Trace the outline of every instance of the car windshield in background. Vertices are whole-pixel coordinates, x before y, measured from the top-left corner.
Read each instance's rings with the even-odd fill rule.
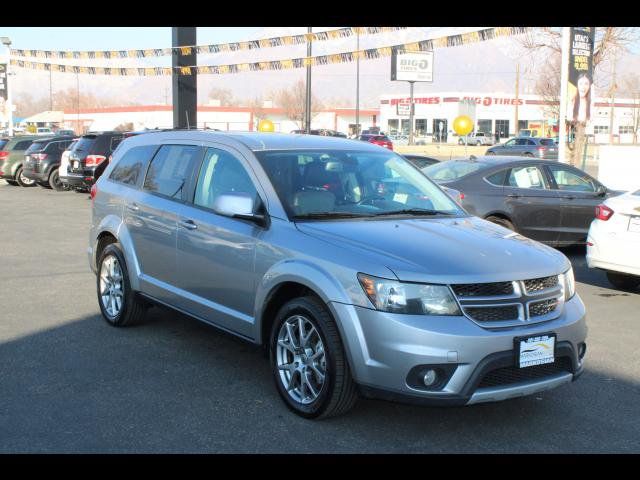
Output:
[[[369,217],[383,215],[429,216],[434,215],[466,215],[447,195],[403,158],[395,154],[371,152],[322,150],[308,151],[285,151],[255,152],[268,175],[290,218],[332,218]]]
[[[554,140],[545,138],[546,139],[540,139],[540,144],[546,146],[554,146],[555,144]]]
[[[429,166],[423,169],[422,172],[435,182],[446,182],[456,180],[479,170],[485,166],[481,163],[475,162],[448,161]]]
[[[0,140],[0,150],[2,150],[6,144],[7,144],[9,140],[1,139]]]

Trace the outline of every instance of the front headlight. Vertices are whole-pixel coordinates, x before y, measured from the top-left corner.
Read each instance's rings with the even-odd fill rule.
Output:
[[[458,306],[448,286],[444,285],[407,283],[375,277],[359,273],[358,280],[370,300],[377,310],[394,313],[425,315],[462,315]]]
[[[565,302],[569,300],[575,295],[575,280],[573,271],[572,266],[568,271],[560,275],[560,279],[564,295]]]

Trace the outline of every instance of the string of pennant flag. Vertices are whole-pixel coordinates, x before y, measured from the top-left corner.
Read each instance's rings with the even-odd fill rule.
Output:
[[[302,44],[308,42],[316,42],[348,37],[358,34],[369,35],[395,31],[406,29],[408,27],[346,27],[322,32],[293,35],[230,43],[194,46],[184,46],[159,49],[117,50],[105,51],[59,51],[12,49],[11,56],[56,59],[107,59],[130,58],[141,58],[170,56],[175,52],[179,55],[190,55],[194,53],[201,54],[250,50]]]
[[[180,75],[209,74],[227,74],[251,71],[267,71],[302,68],[309,66],[316,66],[352,62],[358,59],[367,60],[390,56],[394,50],[413,51],[431,51],[437,48],[453,47],[478,42],[487,41],[497,38],[524,34],[529,27],[495,27],[476,31],[403,44],[317,56],[224,65],[169,67],[139,67],[135,68],[95,67],[56,64],[12,59],[11,65],[21,68],[70,73],[96,75],[129,76],[155,76],[172,75],[174,71]]]

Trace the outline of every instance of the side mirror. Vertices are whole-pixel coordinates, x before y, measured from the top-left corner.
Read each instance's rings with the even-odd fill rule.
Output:
[[[255,206],[255,196],[247,193],[235,192],[229,192],[218,196],[214,202],[212,209],[218,214],[234,218],[238,218],[248,220],[263,226],[267,226],[268,221],[266,215],[258,214],[254,214]]]

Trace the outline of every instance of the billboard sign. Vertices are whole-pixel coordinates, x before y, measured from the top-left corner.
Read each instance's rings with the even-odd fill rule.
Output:
[[[411,110],[411,105],[409,104],[402,104],[398,103],[397,106],[397,115],[400,116],[410,116]]]
[[[587,123],[593,115],[595,95],[593,87],[593,55],[595,36],[595,27],[570,27],[570,43],[569,60],[567,120],[576,123]]]
[[[391,59],[391,81],[398,81],[423,82],[433,82],[433,52],[412,52],[399,49],[393,49]]]

